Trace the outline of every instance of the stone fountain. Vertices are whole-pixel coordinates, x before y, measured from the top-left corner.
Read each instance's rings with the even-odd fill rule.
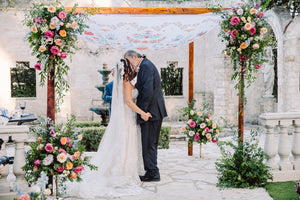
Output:
[[[98,106],[94,106],[89,109],[91,111],[95,112],[96,114],[101,116],[102,122],[101,120],[101,125],[107,126],[108,125],[109,117],[109,103],[104,102],[104,92],[105,86],[108,82],[109,78],[109,74],[111,73],[111,70],[109,70],[106,63],[104,63],[103,66],[103,68],[97,71],[102,75],[102,81],[103,79],[102,85],[97,85],[96,88],[100,91],[102,92],[102,104]]]

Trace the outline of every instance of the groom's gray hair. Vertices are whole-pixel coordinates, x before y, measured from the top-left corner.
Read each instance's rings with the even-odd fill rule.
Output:
[[[133,57],[135,54],[138,58],[142,58],[143,56],[135,51],[133,50],[129,50],[125,52],[127,53],[124,54],[124,58],[126,58],[128,56],[129,57]]]

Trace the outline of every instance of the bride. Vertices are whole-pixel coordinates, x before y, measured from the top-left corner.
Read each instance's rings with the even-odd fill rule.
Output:
[[[112,107],[111,118],[97,151],[95,155],[91,160],[91,163],[98,166],[98,171],[84,171],[82,175],[83,182],[77,183],[72,183],[68,184],[68,195],[86,198],[105,197],[114,197],[140,194],[142,190],[140,183],[139,175],[144,175],[144,169],[142,156],[141,135],[140,128],[136,122],[136,113],[140,114],[146,122],[151,115],[152,114],[145,112],[135,105],[135,101],[139,92],[134,87],[136,79],[136,74],[130,65],[127,59],[121,59],[121,64],[117,65],[116,72],[114,77],[112,101]]]

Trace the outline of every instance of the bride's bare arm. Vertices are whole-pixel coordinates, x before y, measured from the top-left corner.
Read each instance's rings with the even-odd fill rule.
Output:
[[[152,117],[150,113],[149,112],[147,113],[145,112],[141,109],[133,102],[132,97],[132,89],[134,89],[134,88],[129,81],[124,80],[123,83],[123,90],[125,102],[128,106],[129,107],[135,112],[141,115],[141,116],[146,122],[150,116],[151,117]],[[147,120],[145,120],[146,118]]]

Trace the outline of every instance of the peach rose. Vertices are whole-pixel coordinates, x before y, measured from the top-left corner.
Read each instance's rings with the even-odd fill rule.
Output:
[[[72,28],[75,29],[79,26],[78,25],[76,22],[72,22]]]
[[[78,159],[80,156],[80,152],[78,151],[76,151],[73,156],[75,158],[73,159]]]
[[[258,11],[256,9],[252,8],[251,7],[250,12],[251,15],[256,13]]]
[[[70,28],[72,25],[69,23],[67,23],[66,26],[66,28]]]
[[[60,140],[61,144],[64,145],[67,143],[67,137],[62,137]]]
[[[38,171],[38,167],[36,166],[34,166],[33,170],[34,172]]]
[[[262,28],[260,32],[263,34],[267,32],[267,28]]]
[[[78,134],[78,139],[81,141],[83,137],[81,133],[79,136]]]
[[[53,29],[51,30],[55,29],[56,25],[55,23],[50,23],[50,29]]]
[[[246,23],[244,27],[246,30],[250,30],[252,27],[253,26],[249,23]]]
[[[56,45],[61,46],[63,44],[61,40],[62,39],[57,39],[54,41]]]
[[[251,17],[247,17],[247,21],[250,22],[251,22]]]
[[[74,167],[73,166],[72,162],[68,162],[66,165],[66,169],[69,170],[70,170]]]
[[[48,6],[48,11],[52,13],[54,13],[56,10],[56,8],[52,6],[50,6],[49,8]]]
[[[247,47],[247,46],[246,42],[243,42],[240,46],[241,49],[246,49]]]
[[[73,172],[70,174],[70,176],[73,180],[74,179],[77,177],[77,174]]]
[[[59,34],[61,37],[66,37],[66,33],[67,34],[65,30],[61,30],[60,29]]]
[[[42,44],[39,48],[40,53],[41,52],[44,52],[46,49],[47,48],[43,45]]]
[[[253,44],[252,48],[254,49],[258,49],[259,48],[259,44],[255,43],[257,44]]]
[[[38,32],[37,27],[35,27],[35,26],[31,28],[32,32],[37,33]]]
[[[57,155],[57,161],[61,163],[64,163],[67,159],[67,157],[65,153],[61,153]]]
[[[26,193],[26,194],[21,195],[17,200],[30,200],[31,199],[30,195]]]

